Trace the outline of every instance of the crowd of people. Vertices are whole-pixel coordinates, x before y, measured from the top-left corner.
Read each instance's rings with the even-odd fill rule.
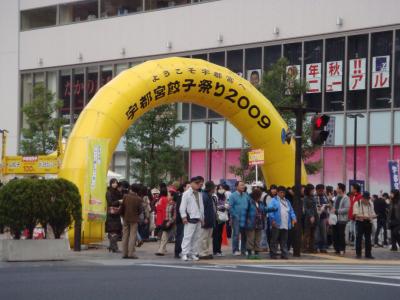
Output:
[[[213,181],[204,182],[204,177],[196,176],[181,184],[176,183],[168,186],[162,182],[157,188],[151,189],[139,184],[130,185],[124,181],[111,180],[106,194],[107,204],[106,230],[108,234],[110,252],[119,253],[118,241],[122,239],[122,257],[128,259],[137,259],[136,247],[141,247],[145,241],[158,240],[159,244],[156,256],[166,256],[168,242],[175,242],[174,256],[185,261],[223,257],[222,244],[224,232],[231,238],[232,252],[233,256],[245,256],[249,259],[259,259],[262,252],[268,253],[271,259],[287,259],[296,237],[295,228],[300,226],[302,230],[302,253],[327,253],[331,247],[336,255],[344,256],[349,245],[355,246],[356,258],[362,258],[362,247],[366,259],[373,259],[371,246],[388,247],[393,251],[397,251],[400,244],[400,197],[399,190],[393,190],[390,194],[371,195],[365,190],[362,194],[359,184],[353,184],[347,193],[345,184],[338,183],[336,189],[329,186],[308,184],[301,187],[302,205],[301,216],[297,216],[293,207],[294,193],[292,188],[272,185],[267,189],[262,183],[257,182],[249,186],[242,181],[237,181],[233,192],[227,184],[216,185]]]

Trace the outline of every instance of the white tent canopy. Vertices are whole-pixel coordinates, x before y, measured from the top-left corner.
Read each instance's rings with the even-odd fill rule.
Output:
[[[113,178],[117,178],[115,179],[120,180],[124,178],[124,176],[115,172],[114,172],[110,170],[108,170],[107,175],[108,180],[112,179]]]

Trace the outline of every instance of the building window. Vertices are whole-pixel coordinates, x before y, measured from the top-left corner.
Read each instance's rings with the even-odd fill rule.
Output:
[[[73,81],[72,89],[73,101],[73,112],[74,110],[73,118],[73,122],[75,123],[84,107],[84,94],[85,94],[84,90],[85,86],[84,81],[84,70],[82,69],[76,69],[74,70]]]
[[[330,115],[330,121],[328,126],[332,126],[334,128],[333,129],[330,134],[326,143],[327,146],[342,146],[344,143],[344,115],[342,114],[333,114],[335,115]]]
[[[108,82],[112,80],[113,76],[112,66],[102,66],[101,69],[100,86],[101,87],[108,83]]]
[[[22,104],[21,102],[22,107],[23,107],[32,101],[32,92],[33,84],[32,75],[30,74],[24,74],[23,73],[21,82],[22,86],[21,90],[22,94]],[[23,128],[27,127],[25,114],[22,114],[22,126]]]
[[[98,89],[98,67],[89,67],[87,70],[87,78],[85,86],[86,86],[87,99],[87,103],[86,104],[91,100],[97,91]]]
[[[320,111],[322,106],[322,65],[323,43],[321,39],[316,41],[305,42],[304,47],[304,65],[303,65],[305,77],[307,84],[307,90],[304,96],[304,100],[306,103],[307,107],[316,109]]]
[[[191,107],[191,111],[192,119],[206,119],[206,109],[205,107],[194,104],[192,104]]]
[[[57,18],[57,6],[51,6],[49,7],[45,7],[31,10],[21,11],[21,30],[24,30],[49,26],[55,26]]]
[[[371,67],[371,85],[370,107],[373,108],[390,108],[392,99],[391,92],[391,67],[392,55],[393,34],[391,30],[387,32],[373,33],[371,36],[371,59],[370,63]]]
[[[206,149],[206,141],[207,125],[203,122],[193,122],[192,125],[191,143],[192,149]]]
[[[127,63],[123,63],[125,64],[117,64],[116,67],[116,73],[115,77],[116,76],[122,72],[123,71],[129,69],[129,64]]]
[[[400,30],[396,30],[395,49],[395,62],[394,73],[393,71],[395,78],[395,87],[394,94],[395,92],[394,98],[395,96],[394,105],[396,107],[400,107]]]
[[[101,0],[101,17],[105,17],[118,16],[126,15],[130,13],[133,13],[143,11],[143,1],[141,0]]]
[[[400,144],[400,111],[395,111],[394,114],[394,144]]]
[[[227,68],[234,72],[240,76],[243,77],[243,50],[233,50],[227,52]]]
[[[364,113],[364,118],[357,118],[357,145],[366,145],[367,143],[367,119],[368,115]],[[347,125],[346,144],[349,145],[354,145],[354,129],[355,119],[353,118],[349,118],[347,115]]]
[[[368,35],[359,35],[357,36],[352,36],[348,38],[348,74],[347,109],[350,110],[366,109],[367,97],[367,82],[368,59],[367,61],[368,53]]]
[[[301,43],[294,43],[290,44],[285,44],[284,47],[284,57],[286,57],[289,63],[289,65],[298,65],[300,68],[302,57],[302,47]]]
[[[246,79],[251,82],[254,86],[258,86],[261,84],[261,80],[262,58],[262,48],[252,48],[250,49],[245,49],[245,71]]]
[[[192,55],[192,58],[195,59],[200,59],[208,61],[207,60],[207,54],[203,53],[204,54],[198,54]]]
[[[325,84],[325,111],[344,111],[344,78],[345,44],[345,38],[335,38],[333,39],[327,39],[325,43],[325,57],[326,61],[325,66],[325,73],[326,77]]]
[[[188,103],[182,103],[182,120],[189,120],[190,116],[190,104]]]
[[[86,1],[81,1],[73,3],[66,4],[60,5],[60,24],[67,24],[75,22],[85,21],[89,20],[93,20],[98,18],[98,0],[88,0]]]
[[[190,128],[189,123],[179,123],[178,122],[177,127],[180,126],[184,128],[184,130],[182,134],[175,138],[175,145],[176,147],[189,148],[189,138]]]
[[[226,148],[242,148],[242,136],[240,132],[229,122],[227,122],[226,127]]]
[[[145,10],[152,10],[162,8],[172,7],[180,5],[183,5],[191,3],[191,1],[189,0],[173,0],[175,1],[167,0],[146,0],[145,3]]]
[[[269,46],[264,48],[264,71],[268,71],[281,57],[282,53],[281,52],[282,50],[281,45],[277,45],[273,46]]]
[[[212,63],[216,64],[220,66],[225,67],[225,52],[214,52],[209,54],[209,61]]]
[[[386,144],[391,144],[391,129],[390,131],[391,123],[391,112],[370,112],[370,136],[369,143],[373,145]]]
[[[66,119],[70,120],[70,113],[71,115],[70,107],[71,91],[72,87],[71,80],[71,71],[69,70],[63,70],[60,72],[59,89],[59,99],[61,99],[63,103],[63,105],[61,109],[61,116],[65,118]]]

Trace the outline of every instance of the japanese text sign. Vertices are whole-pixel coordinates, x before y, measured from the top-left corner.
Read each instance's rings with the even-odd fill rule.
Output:
[[[308,93],[320,93],[321,91],[321,63],[313,63],[311,64],[306,64],[306,79],[308,86],[307,94]]]
[[[254,150],[253,150],[248,153],[249,157],[249,165],[259,165],[264,164],[264,150],[260,149],[256,149]]]
[[[349,89],[350,91],[357,90],[364,90],[366,87],[366,59],[364,58],[356,58],[358,59],[353,59],[349,60]]]
[[[326,68],[326,92],[341,92],[342,90],[343,76],[343,61],[329,61],[331,62],[327,62]]]

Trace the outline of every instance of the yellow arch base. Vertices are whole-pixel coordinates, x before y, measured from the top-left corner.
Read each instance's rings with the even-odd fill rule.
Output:
[[[84,191],[84,183],[87,176],[87,163],[88,149],[87,138],[102,138],[109,139],[108,166],[113,152],[121,137],[132,124],[148,111],[158,106],[178,102],[192,102],[210,108],[230,121],[243,135],[253,148],[260,148],[265,150],[265,163],[261,169],[268,184],[274,183],[289,186],[294,184],[295,141],[290,144],[282,143],[281,134],[283,129],[287,131],[287,125],[270,102],[254,87],[249,82],[227,69],[202,60],[182,58],[167,58],[159,60],[148,61],[123,72],[102,88],[98,92],[82,112],[69,138],[59,176],[69,180],[78,186],[82,196]],[[104,227],[102,223],[84,222],[84,243],[94,242],[104,239]],[[302,181],[306,183],[306,174],[303,167]],[[88,203],[83,203],[84,208]]]

